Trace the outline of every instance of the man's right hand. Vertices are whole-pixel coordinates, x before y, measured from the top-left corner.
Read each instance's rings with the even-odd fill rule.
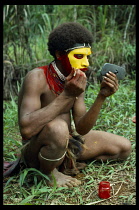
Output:
[[[85,74],[85,73],[78,69],[73,68],[71,72],[66,78],[64,92],[65,90],[66,95],[70,96],[77,97],[83,92],[85,91],[86,84],[87,78]]]

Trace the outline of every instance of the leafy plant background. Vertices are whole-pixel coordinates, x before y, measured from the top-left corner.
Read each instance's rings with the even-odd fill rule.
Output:
[[[20,84],[24,76],[31,69],[39,66],[48,64],[53,59],[50,55],[47,48],[48,35],[55,27],[64,22],[74,21],[82,24],[92,32],[94,40],[92,47],[93,53],[90,59],[91,72],[88,76],[91,82],[95,74],[97,77],[101,68],[104,63],[114,63],[118,65],[123,65],[131,78],[135,78],[136,60],[136,36],[135,32],[136,20],[136,5],[4,5],[3,10],[3,26],[4,28],[3,33],[4,41],[3,50],[4,74],[3,78],[4,88],[4,99],[10,99],[9,88],[12,95],[17,95],[17,80]]]

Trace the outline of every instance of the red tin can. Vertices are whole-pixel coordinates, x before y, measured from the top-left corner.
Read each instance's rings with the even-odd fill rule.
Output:
[[[99,197],[105,199],[109,198],[110,196],[110,183],[107,181],[102,181],[101,183],[100,181],[99,188]]]

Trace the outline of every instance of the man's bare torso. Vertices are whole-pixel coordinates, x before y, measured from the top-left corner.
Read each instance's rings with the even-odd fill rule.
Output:
[[[43,70],[44,69],[40,69],[36,68],[28,73],[25,78],[24,82],[21,88],[18,99],[18,112],[20,112],[20,108],[22,103],[23,97],[26,93],[25,87],[30,80],[30,82],[31,84],[34,76],[36,77],[36,79],[38,78],[37,84],[37,88],[40,89],[40,105],[40,109],[44,107],[49,105],[57,96],[51,91],[48,84],[47,83],[46,77]],[[70,112],[66,112],[66,113],[61,114],[56,118],[60,118],[66,121],[69,127],[69,131],[71,129],[70,127],[71,121]],[[27,80],[28,77],[28,82]],[[20,124],[19,125],[20,127]]]

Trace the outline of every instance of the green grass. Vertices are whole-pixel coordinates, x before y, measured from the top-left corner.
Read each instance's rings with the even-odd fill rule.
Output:
[[[94,161],[88,161],[87,167],[76,177],[82,180],[82,184],[77,187],[71,188],[60,187],[62,188],[51,187],[47,186],[45,182],[48,176],[45,176],[36,170],[32,169],[25,169],[19,174],[9,178],[7,180],[4,184],[4,205],[126,205],[136,205],[136,190],[135,167],[136,163],[135,154],[135,125],[131,120],[135,113],[135,81],[125,79],[127,80],[121,82],[119,89],[116,93],[105,101],[101,110],[96,124],[93,129],[102,130],[120,135],[130,139],[132,146],[132,152],[128,159],[122,162],[108,161],[106,163]],[[17,114],[17,99],[13,97],[11,101],[4,101],[4,160],[16,160],[16,154],[21,145],[21,139],[18,127]],[[111,199],[103,199],[98,198],[98,183],[103,180],[109,181],[111,184]],[[88,109],[95,99],[99,89],[99,83],[94,85],[89,85],[86,95],[85,102]],[[38,175],[41,175],[42,179],[37,179]]]

